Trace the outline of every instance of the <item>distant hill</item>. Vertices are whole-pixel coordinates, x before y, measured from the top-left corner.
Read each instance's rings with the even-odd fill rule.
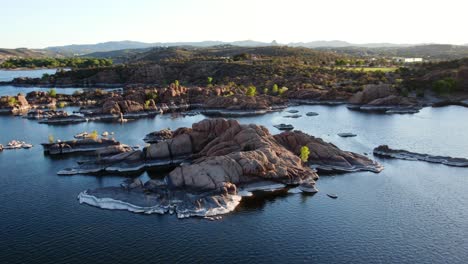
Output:
[[[450,60],[468,57],[468,46],[464,46],[444,44],[430,44],[424,45],[402,47],[377,47],[373,48],[363,47],[347,47],[329,48],[331,47],[320,48],[320,50],[335,52],[341,54],[353,56],[376,57],[419,57],[428,60]]]
[[[216,41],[188,42],[164,42],[148,43],[133,41],[115,41],[93,44],[76,44],[63,46],[49,47],[45,49],[51,51],[69,56],[74,55],[82,55],[99,52],[104,52],[120,50],[139,49],[154,47],[166,47],[183,46],[206,47],[221,45],[230,44],[238,46],[266,46],[271,45],[271,43],[267,43],[248,40],[243,41],[228,42]]]
[[[77,45],[77,44],[62,46],[51,47],[47,47],[46,50],[51,51],[65,55],[70,56],[81,55],[98,52],[103,52],[119,50],[130,49],[138,49],[152,47],[157,45],[149,43],[140,42],[132,41],[112,41],[108,42],[93,44],[81,44]]]
[[[38,58],[51,57],[55,57],[59,56],[59,55],[51,51],[46,50],[21,48],[13,49],[4,49],[0,48],[0,62],[8,59],[16,57],[17,58]]]
[[[315,64],[328,63],[342,57],[335,53],[310,49],[301,47],[275,46],[251,47],[244,47],[229,45],[220,45],[209,47],[164,47],[154,48],[148,51],[139,53],[135,53],[133,57],[127,59],[128,62],[153,62],[157,63],[167,61],[186,61],[195,60],[199,61],[228,60],[239,60],[254,61],[258,62],[267,61],[278,59],[285,61],[297,61],[301,63]]]
[[[344,41],[337,40],[333,40],[331,41],[320,41],[304,42],[290,43],[286,45],[291,46],[297,47],[318,48],[324,48],[328,47],[329,48],[352,47],[374,48],[381,47],[402,47],[415,46],[411,44],[405,44],[383,43],[374,43],[360,44],[352,43]]]
[[[230,45],[248,47],[259,47],[281,45],[285,45],[293,47],[319,48],[324,47],[403,47],[412,46],[408,44],[379,43],[359,44],[355,44],[344,41],[337,40],[329,41],[298,42],[296,43],[285,43],[279,44],[275,41],[271,42],[262,42],[250,40],[245,40],[241,41],[235,41],[231,42],[215,41],[187,42],[162,42],[148,43],[132,41],[115,41],[93,44],[67,45],[65,46],[49,47],[45,49],[70,56],[71,55],[82,55],[91,53],[133,49],[141,49],[153,47],[173,47],[177,46],[208,47],[222,45]]]

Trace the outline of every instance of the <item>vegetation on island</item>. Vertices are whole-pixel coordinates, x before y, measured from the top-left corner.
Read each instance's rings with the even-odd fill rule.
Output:
[[[0,68],[12,69],[21,68],[94,68],[98,67],[111,66],[114,62],[110,59],[84,58],[73,57],[71,58],[11,58],[7,60],[0,64]]]
[[[310,151],[308,147],[306,146],[302,146],[300,150],[300,157],[301,159],[304,163],[307,162],[310,154]]]

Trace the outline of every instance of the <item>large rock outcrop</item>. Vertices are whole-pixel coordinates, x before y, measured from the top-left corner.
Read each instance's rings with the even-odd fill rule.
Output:
[[[348,108],[350,109],[366,111],[376,111],[390,114],[395,113],[401,114],[406,113],[417,113],[421,108],[416,99],[398,95],[395,89],[390,84],[381,84],[379,85],[367,85],[363,91],[357,93],[350,98]]]
[[[288,131],[274,136],[277,142],[294,153],[298,155],[300,154],[300,150],[302,146],[307,146],[310,152],[308,162],[312,166],[320,170],[329,171],[349,172],[360,171],[365,171],[380,172],[383,168],[383,166],[376,162],[362,155],[355,153],[341,150],[333,144],[325,142],[322,139],[311,136],[299,131],[292,132]]]
[[[17,114],[22,113],[28,111],[31,107],[27,100],[25,96],[21,94],[16,95],[18,96],[4,96],[0,97],[0,113],[10,113]]]
[[[103,171],[118,172],[128,172],[141,170],[148,167],[180,164],[162,180],[151,180],[143,185],[139,182],[121,188],[109,187],[84,191],[78,197],[81,202],[107,209],[125,209],[133,212],[150,213],[165,213],[174,210],[179,217],[194,216],[208,216],[226,213],[232,211],[241,199],[236,190],[241,189],[246,195],[255,190],[267,190],[283,188],[287,185],[296,185],[307,186],[306,192],[316,192],[314,185],[319,176],[309,165],[302,162],[298,155],[298,149],[306,144],[312,150],[309,157],[310,165],[317,165],[320,169],[348,171],[367,170],[378,172],[382,169],[380,165],[363,156],[354,153],[342,151],[333,145],[300,132],[287,132],[273,136],[265,127],[253,124],[244,125],[235,120],[217,119],[208,119],[193,124],[191,128],[180,128],[174,131],[165,130],[150,134],[155,142],[141,151],[128,152],[101,159],[97,162],[88,162],[76,168],[64,170],[62,174],[86,173]]]
[[[349,99],[349,103],[354,104],[368,104],[375,100],[393,95],[397,95],[395,89],[390,86],[392,85],[386,84],[380,84],[378,85],[366,85],[363,90],[359,92],[354,95]]]

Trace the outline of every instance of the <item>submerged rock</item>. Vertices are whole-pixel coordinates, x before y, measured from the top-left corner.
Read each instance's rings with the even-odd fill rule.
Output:
[[[338,133],[338,136],[343,137],[355,137],[358,135],[351,133]]]
[[[374,149],[374,154],[380,156],[399,159],[424,161],[434,163],[438,163],[443,164],[448,166],[463,167],[468,167],[468,159],[464,158],[456,158],[445,156],[437,156],[426,154],[422,154],[408,151],[404,150],[397,150],[389,148],[387,145],[381,145]]]
[[[306,113],[306,116],[318,116],[319,114],[315,112],[310,112]]]
[[[287,115],[283,117],[285,118],[298,118],[302,116],[303,115],[295,114],[293,115]]]
[[[283,124],[274,125],[274,127],[280,130],[292,130],[295,128],[290,124],[285,124],[281,123]]]

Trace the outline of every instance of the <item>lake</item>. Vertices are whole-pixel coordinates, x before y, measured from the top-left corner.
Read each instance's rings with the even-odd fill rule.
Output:
[[[56,69],[40,69],[38,70],[0,70],[0,81],[11,81],[15,78],[20,77],[26,77],[37,78],[42,77],[43,74],[54,74],[56,71]],[[0,96],[12,95],[16,95],[20,93],[27,95],[26,94],[33,91],[42,91],[47,92],[51,90],[51,88],[45,87],[34,87],[36,86],[21,87],[9,85],[5,85],[0,87]],[[64,88],[56,87],[57,93],[66,94],[72,94],[77,91],[90,90],[93,88]],[[122,88],[98,88],[105,90],[119,90]]]
[[[48,134],[58,139],[71,139],[75,133],[93,130],[115,132],[116,139],[131,145],[144,145],[143,138],[149,132],[169,127],[173,129],[190,125],[205,118],[201,115],[189,117],[168,114],[121,124],[115,123],[85,123],[63,126],[49,126],[19,117],[0,116],[0,143],[4,144],[15,138],[35,144],[31,150],[12,150],[0,152],[0,247],[1,263],[150,263],[175,262],[272,263],[467,263],[468,256],[468,169],[421,162],[374,158],[385,166],[384,171],[378,174],[368,172],[331,175],[322,175],[316,184],[320,192],[311,197],[302,194],[268,193],[251,198],[245,197],[238,208],[218,221],[213,222],[198,218],[178,219],[173,215],[141,215],[123,211],[112,211],[79,204],[76,198],[82,190],[117,185],[125,178],[116,175],[102,176],[57,176],[56,171],[73,166],[78,158],[52,158],[43,155],[41,142],[47,142]],[[296,106],[288,109],[297,109],[303,116],[297,119],[283,118],[289,113],[281,112],[255,117],[238,118],[239,122],[265,125],[273,133],[280,133],[272,126],[279,123],[288,123],[303,131],[333,143],[343,149],[372,155],[372,149],[381,144],[418,152],[468,158],[468,121],[468,109],[454,106],[434,109],[426,108],[414,115],[380,115],[350,111],[344,106]],[[358,136],[353,138],[342,138],[336,135],[341,132],[352,132]],[[336,193],[340,198],[331,200],[326,193]],[[304,116],[310,110],[320,114],[314,117]],[[145,180],[155,176],[144,173],[140,177]]]

